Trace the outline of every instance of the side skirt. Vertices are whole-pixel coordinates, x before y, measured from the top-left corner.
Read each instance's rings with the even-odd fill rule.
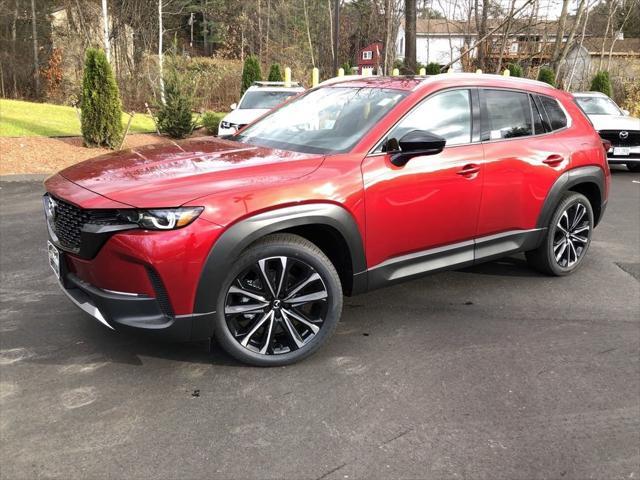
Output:
[[[544,237],[546,228],[535,228],[537,229],[511,231],[445,246],[405,255],[391,259],[368,269],[368,290],[372,290],[429,274],[447,270],[460,269],[516,253],[536,249]]]

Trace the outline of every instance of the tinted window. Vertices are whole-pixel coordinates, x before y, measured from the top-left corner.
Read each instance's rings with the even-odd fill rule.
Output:
[[[557,130],[563,128],[567,126],[567,119],[564,112],[555,99],[549,97],[543,96],[539,96],[540,99],[550,121],[552,130]]]
[[[286,91],[251,91],[246,93],[239,107],[241,109],[271,109],[284,102],[290,97],[297,94],[296,92]]]
[[[448,91],[431,96],[412,111],[396,125],[387,137],[399,139],[408,132],[415,130],[423,130],[444,137],[447,141],[447,146],[471,142],[471,111],[469,91],[465,89]]]
[[[537,135],[540,134],[545,133],[546,131],[544,124],[543,118],[532,96],[530,96],[531,107],[533,112],[534,133]]]
[[[528,94],[524,93],[501,90],[484,90],[482,98],[482,106],[484,110],[487,124],[483,126],[484,138],[488,138],[492,140],[504,138],[511,138],[532,135],[533,132],[531,111]]]

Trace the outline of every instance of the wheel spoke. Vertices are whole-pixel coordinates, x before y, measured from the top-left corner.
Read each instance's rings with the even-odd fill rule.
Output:
[[[265,342],[263,346],[260,351],[261,354],[266,354],[267,350],[271,343],[274,319],[275,315],[273,311],[269,311],[269,323],[266,336]]]
[[[563,256],[564,252],[566,251],[567,245],[567,241],[565,241],[562,243],[562,247],[560,250],[556,255],[556,261],[559,262]]]
[[[298,332],[295,328],[288,316],[283,310],[282,313],[282,317],[285,327],[284,329],[289,339],[293,341],[295,346],[299,349],[304,345],[304,341]]]
[[[574,216],[574,220],[572,224],[571,225],[570,230],[573,230],[579,223],[584,216],[586,212],[586,208],[580,203],[579,202],[576,206],[576,212]]]
[[[558,228],[564,233],[567,234],[569,229],[569,219],[568,212],[564,211],[559,220],[557,224]],[[565,229],[562,224],[563,220],[564,220],[566,227]]]
[[[265,282],[267,286],[269,291],[274,298],[276,297],[275,290],[270,280],[266,271],[266,263],[268,259],[261,259],[258,261],[259,269],[260,271],[264,282]]]
[[[323,291],[308,294],[297,297],[291,298],[285,300],[286,303],[295,305],[299,305],[325,299],[329,296],[326,290],[321,290]]]
[[[588,231],[590,230],[590,226],[588,225],[584,225],[584,226],[577,228],[572,231],[573,234],[578,234],[583,232],[584,231]]]
[[[266,302],[258,304],[246,304],[227,306],[225,308],[225,313],[230,315],[244,313],[259,313],[263,312],[266,307],[270,304]]]
[[[312,323],[298,314],[292,310],[282,309],[283,314],[291,317],[298,321],[307,327],[315,334],[320,330],[320,327]]]
[[[573,252],[573,256],[574,260],[575,261],[571,262],[571,253],[569,256],[569,261],[568,266],[569,266],[576,262],[578,257],[577,252],[573,243],[574,242],[569,241],[569,249],[572,254]]]
[[[287,272],[287,268],[288,264],[287,261],[287,257],[279,257],[279,259],[281,263],[281,267],[282,269],[275,296],[277,298],[279,297],[282,290],[282,286],[286,283],[284,282]]]
[[[289,293],[285,299],[285,301],[289,300],[305,287],[314,281],[319,280],[321,278],[318,273],[314,272],[305,280],[298,285]]]
[[[578,241],[579,242],[583,244],[585,244],[588,242],[588,238],[587,237],[583,237],[572,233],[570,236],[572,240]]]
[[[248,343],[252,337],[260,327],[264,324],[266,320],[273,317],[273,313],[274,312],[270,311],[260,318],[249,332],[243,339],[240,344],[247,348]]]
[[[268,303],[265,297],[262,296],[252,292],[246,290],[236,286],[231,286],[229,290],[229,293],[239,294],[249,298],[251,298],[260,302],[264,303]]]

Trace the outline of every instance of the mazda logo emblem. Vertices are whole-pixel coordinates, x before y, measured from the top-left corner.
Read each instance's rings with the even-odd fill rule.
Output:
[[[629,135],[628,131],[621,131],[619,134],[619,138],[625,140],[623,139],[627,139]]]

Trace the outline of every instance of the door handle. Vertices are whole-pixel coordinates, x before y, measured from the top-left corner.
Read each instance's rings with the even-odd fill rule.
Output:
[[[457,175],[467,176],[471,176],[476,174],[479,173],[480,169],[479,165],[473,164],[466,164],[462,169],[455,173],[459,174]]]
[[[548,156],[544,161],[543,159],[543,163],[549,166],[556,166],[563,162],[565,158],[561,155],[557,154],[553,154]]]

